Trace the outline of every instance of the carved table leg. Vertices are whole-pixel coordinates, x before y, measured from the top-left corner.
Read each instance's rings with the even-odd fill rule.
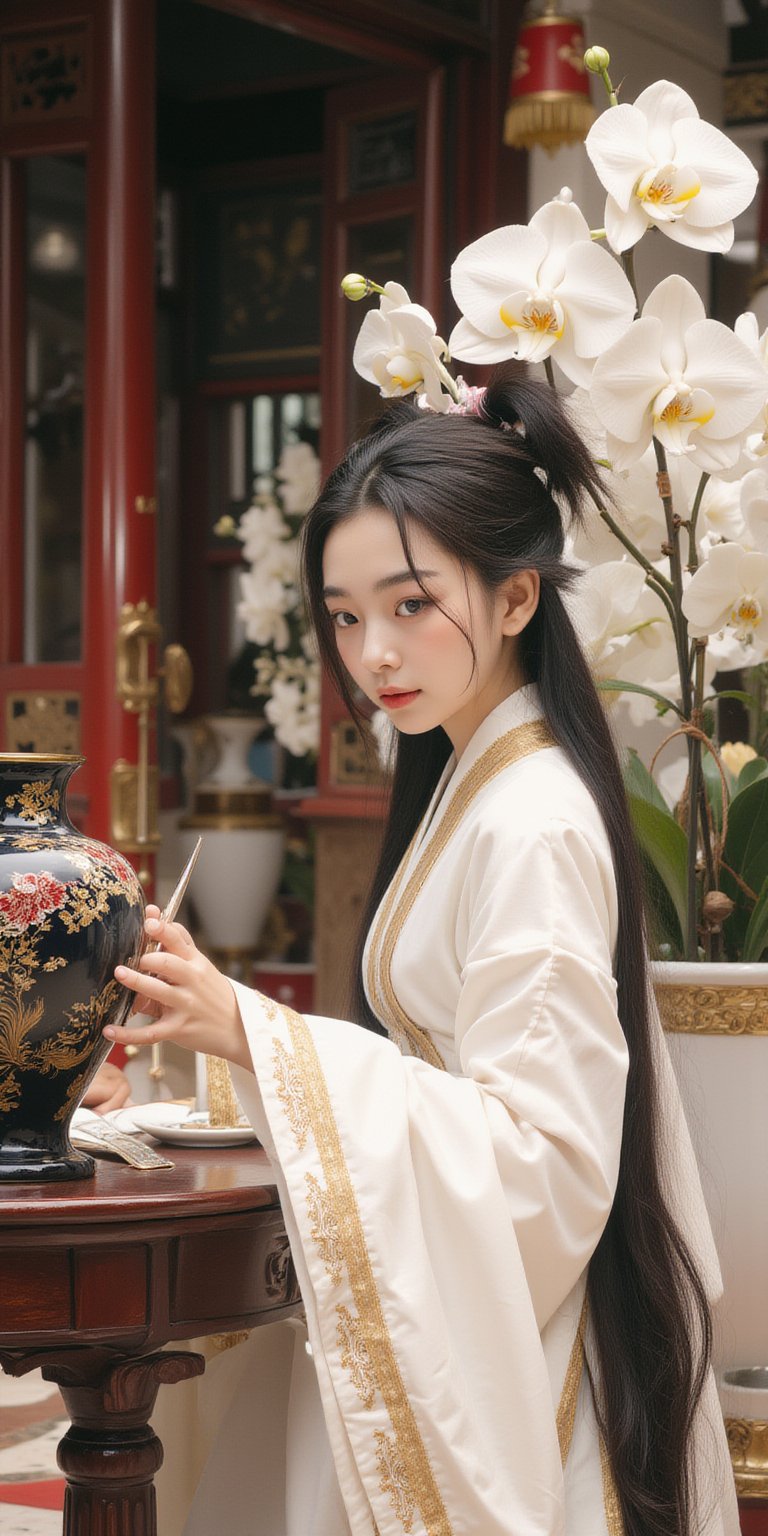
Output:
[[[44,1378],[58,1383],[72,1422],[58,1448],[58,1463],[67,1478],[62,1536],[157,1536],[154,1475],[163,1462],[163,1449],[148,1422],[161,1384],[174,1383],[202,1374],[205,1365],[203,1355],[178,1351],[121,1359],[100,1349],[59,1352],[53,1357],[41,1353],[5,1366],[17,1375],[41,1364]]]

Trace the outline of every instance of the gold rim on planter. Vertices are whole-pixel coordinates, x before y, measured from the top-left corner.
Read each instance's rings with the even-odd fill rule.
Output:
[[[737,1491],[740,1497],[768,1500],[768,1421],[726,1417],[725,1424]]]
[[[655,982],[655,992],[663,1025],[668,1032],[701,1034],[750,1035],[768,1035],[768,973],[764,985],[740,986],[721,986]]]

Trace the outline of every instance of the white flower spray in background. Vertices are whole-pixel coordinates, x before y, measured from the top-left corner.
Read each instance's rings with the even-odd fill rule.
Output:
[[[243,621],[247,640],[259,648],[254,664],[255,676],[251,694],[265,700],[264,713],[278,742],[295,758],[314,760],[318,756],[320,737],[320,663],[307,626],[300,594],[298,565],[300,521],[317,495],[320,485],[320,461],[310,444],[298,443],[285,446],[273,476],[258,478],[252,503],[236,524],[233,518],[222,518],[213,531],[240,539],[248,569],[240,575],[240,600],[236,612]]]

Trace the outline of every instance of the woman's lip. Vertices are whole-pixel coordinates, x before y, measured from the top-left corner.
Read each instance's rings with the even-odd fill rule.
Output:
[[[381,704],[391,707],[397,707],[407,704],[417,697],[421,690],[414,690],[410,691],[405,691],[381,694],[379,696]]]

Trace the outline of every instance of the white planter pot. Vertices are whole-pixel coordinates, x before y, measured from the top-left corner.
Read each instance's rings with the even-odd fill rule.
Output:
[[[719,1376],[727,1369],[768,1366],[768,1304],[765,1297],[768,1274],[768,965],[747,965],[678,963],[653,965],[654,983],[697,1157],[723,1273],[724,1297],[717,1314],[714,1363]]]

